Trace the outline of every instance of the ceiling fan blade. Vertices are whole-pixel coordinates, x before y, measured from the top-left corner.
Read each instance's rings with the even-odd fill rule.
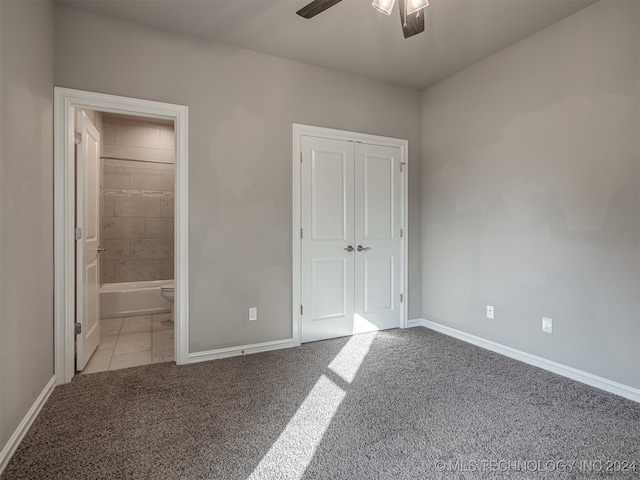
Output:
[[[340,2],[342,0],[314,0],[295,13],[305,18],[309,19],[331,7]]]
[[[401,0],[398,2],[404,38],[408,38],[417,34],[424,32],[425,25],[424,24],[424,10],[419,10],[412,14],[406,15],[406,28],[405,25],[405,16],[406,0]]]

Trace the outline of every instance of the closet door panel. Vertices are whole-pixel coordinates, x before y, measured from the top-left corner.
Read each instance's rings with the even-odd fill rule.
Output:
[[[352,181],[350,174],[349,156],[342,149],[337,151],[316,149],[312,151],[310,160],[311,190],[309,199],[311,210],[311,231],[312,239],[316,241],[343,241],[347,239],[347,216],[351,216],[347,210],[351,205],[346,200],[348,195],[352,195],[349,183]]]
[[[394,236],[394,162],[394,157],[364,153],[362,160],[362,214],[363,228],[362,237],[363,241],[376,240],[391,240]]]
[[[399,148],[362,144],[357,144],[355,148],[355,240],[357,249],[355,263],[355,318],[362,318],[360,331],[400,327],[401,309],[400,301],[401,277],[401,238],[400,234],[401,222],[401,153]]]
[[[353,200],[354,167],[353,146],[351,142],[311,137],[302,137],[303,160],[301,169],[302,203],[302,303],[304,310],[302,316],[302,341],[304,342],[349,335],[353,332],[354,284],[354,253],[346,250],[349,245],[353,246],[354,205]]]
[[[394,306],[394,258],[390,256],[372,256],[363,255],[363,266],[364,270],[363,275],[364,282],[363,289],[363,312],[365,316],[372,313],[392,310]]]

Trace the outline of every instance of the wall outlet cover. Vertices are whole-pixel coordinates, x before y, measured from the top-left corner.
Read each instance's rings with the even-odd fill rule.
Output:
[[[543,317],[542,320],[542,331],[546,333],[552,333],[553,328],[552,323],[552,319],[547,317]]]
[[[257,319],[257,307],[250,307],[249,310],[249,321],[256,321]]]
[[[490,305],[487,305],[486,310],[486,314],[487,318],[492,319],[494,319],[494,307]]]

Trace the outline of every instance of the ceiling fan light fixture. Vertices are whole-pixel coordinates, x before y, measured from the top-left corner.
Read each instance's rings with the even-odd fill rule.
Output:
[[[406,4],[407,14],[410,15],[429,6],[429,1],[427,0],[406,0]]]
[[[390,15],[395,3],[395,0],[373,0],[372,7],[378,11],[387,15]]]

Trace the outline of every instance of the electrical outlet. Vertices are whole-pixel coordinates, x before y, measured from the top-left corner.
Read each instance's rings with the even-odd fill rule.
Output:
[[[486,308],[486,317],[490,319],[494,319],[494,307],[490,305],[487,305]]]
[[[249,313],[248,317],[249,321],[256,321],[257,319],[257,307],[250,307],[249,309]]]
[[[542,330],[543,332],[551,334],[553,329],[552,324],[553,320],[551,318],[543,317],[542,320]]]

